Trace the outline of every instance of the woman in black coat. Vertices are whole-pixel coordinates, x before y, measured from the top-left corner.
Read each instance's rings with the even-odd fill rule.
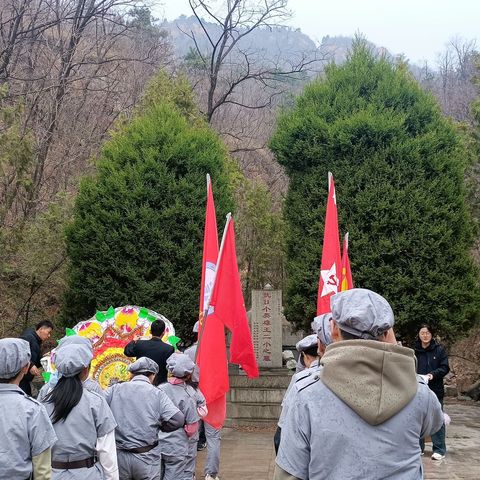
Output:
[[[422,375],[427,376],[430,389],[435,393],[443,408],[444,388],[443,379],[449,371],[448,357],[443,347],[434,340],[432,330],[428,325],[424,324],[420,328],[415,346],[415,353],[417,360],[417,373]],[[432,460],[440,460],[444,458],[446,453],[445,436],[445,425],[440,429],[436,434],[432,435],[433,449]],[[422,454],[424,450],[424,439],[420,439]]]

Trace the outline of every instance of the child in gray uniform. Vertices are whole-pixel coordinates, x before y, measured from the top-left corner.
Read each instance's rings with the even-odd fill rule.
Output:
[[[162,390],[157,389],[153,384],[159,368],[156,362],[146,357],[142,357],[128,367],[133,376],[131,381],[114,385],[106,390],[106,397],[117,422],[117,428],[115,433],[120,479],[125,480],[160,480],[160,473],[161,453],[158,438],[159,430],[172,431],[183,427],[185,421],[184,416]]]
[[[6,338],[0,340],[0,437],[1,441],[0,474],[0,479],[29,479],[33,471],[35,480],[51,480],[51,448],[57,439],[54,431],[45,409],[40,403],[26,395],[18,385],[30,367],[30,347],[28,342],[22,339]]]
[[[208,411],[206,403],[206,399],[198,387],[199,377],[199,367],[195,365],[191,380],[187,385],[187,391],[195,400],[198,414],[201,419],[207,415]],[[185,471],[188,479],[195,478],[196,462],[197,457],[200,428],[193,436],[189,438],[189,450],[185,465]]]
[[[180,353],[174,353],[167,360],[167,369],[172,376],[169,378],[167,383],[161,384],[158,388],[165,392],[172,401],[185,416],[185,423],[184,428],[171,432],[160,432],[159,435],[162,457],[162,465],[163,469],[162,476],[162,480],[192,480],[192,475],[184,470],[187,462],[189,451],[189,439],[195,435],[198,429],[198,424],[200,417],[197,412],[197,407],[196,400],[191,387],[185,383],[190,380],[195,367],[194,363],[187,355]]]
[[[92,351],[85,345],[72,344],[61,347],[56,356],[56,368],[62,376],[55,387],[45,398],[45,406],[51,418],[58,440],[52,449],[53,480],[119,480],[118,471],[114,430],[117,424],[105,399],[94,392],[90,392],[83,388],[82,382],[88,377],[90,363],[93,357]]]
[[[91,342],[88,338],[77,335],[73,335],[69,336],[65,336],[60,340],[56,350],[57,351],[64,346],[74,344],[84,345],[93,352],[93,347]],[[57,370],[56,372],[52,373],[48,382],[44,385],[43,385],[38,394],[37,399],[39,402],[43,402],[45,398],[54,388],[61,376]],[[104,393],[98,382],[87,377],[83,382],[83,387],[89,391],[93,391],[104,397]]]

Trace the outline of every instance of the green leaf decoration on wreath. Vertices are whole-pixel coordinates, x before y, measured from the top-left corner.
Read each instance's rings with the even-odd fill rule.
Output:
[[[115,309],[111,305],[106,312],[97,311],[95,315],[96,320],[102,323],[106,320],[107,320],[111,319],[115,317]]]
[[[168,343],[173,346],[176,351],[177,349],[177,345],[181,340],[182,339],[174,335],[172,335],[168,337]]]
[[[72,336],[76,335],[76,334],[75,330],[74,330],[70,328],[66,328],[65,331],[65,335],[68,336]]]
[[[148,316],[146,317],[148,321],[153,322],[157,319],[156,318],[154,315],[148,314]]]
[[[42,372],[42,376],[46,384],[47,383],[48,383],[50,379],[51,375],[51,373],[49,372]]]
[[[147,318],[149,316],[148,309],[144,307],[141,307],[139,311],[139,318]]]

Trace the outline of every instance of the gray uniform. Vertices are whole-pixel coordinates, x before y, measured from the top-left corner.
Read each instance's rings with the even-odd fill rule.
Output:
[[[281,414],[277,425],[281,428],[288,411],[290,405],[294,403],[297,392],[301,389],[305,382],[308,382],[310,377],[319,371],[320,367],[319,364],[319,360],[315,360],[310,367],[300,372],[296,373],[292,376],[291,380],[283,399],[281,404],[282,408]]]
[[[105,393],[98,383],[94,380],[87,378],[83,383],[83,387],[87,390],[99,394],[100,396],[105,397]],[[49,382],[43,385],[38,394],[37,399],[40,402],[44,402],[46,397],[53,389],[55,385],[53,385]]]
[[[219,470],[220,460],[221,430],[213,427],[205,422],[204,421],[205,429],[205,435],[207,443],[207,456],[205,466],[205,475],[209,474],[214,477],[218,474]],[[190,357],[194,362],[198,343],[195,343],[187,349],[183,352]],[[198,381],[198,369],[196,369],[192,376],[192,381]]]
[[[419,438],[435,433],[442,426],[443,418],[439,403],[426,384],[415,375],[413,350],[375,341],[350,340],[330,345],[322,359],[323,369],[305,380],[296,393],[295,402],[291,403],[283,424],[281,441],[276,463],[284,472],[278,471],[273,478],[284,478],[285,472],[302,480],[342,479],[395,480],[421,480],[423,476],[420,454]]]
[[[159,432],[159,439],[162,456],[163,476],[163,480],[192,480],[185,471],[185,466],[189,452],[189,439],[183,428],[172,432]],[[196,406],[196,400],[191,388],[184,383],[178,384],[165,383],[157,387],[161,390],[171,399],[174,404],[185,415],[185,424],[192,424],[200,420]]]
[[[198,344],[196,341],[195,343],[185,350],[184,353],[186,355],[194,362],[195,362],[195,358]]]
[[[164,392],[152,385],[145,375],[137,375],[129,382],[114,385],[106,390],[106,397],[117,423],[115,434],[117,447],[117,455],[119,470],[119,475],[122,480],[134,479],[139,480],[154,480],[160,478],[160,468],[161,456],[160,445],[147,452],[141,453],[135,453],[124,451],[131,449],[153,445],[157,442],[161,424],[169,420],[180,411],[171,401]]]
[[[189,475],[186,477],[190,479],[194,478],[196,467],[197,449],[197,445],[199,438],[199,430],[193,436],[188,439],[188,452],[185,463],[184,469],[187,475]],[[198,388],[195,388],[187,384],[187,390],[196,402],[197,409],[206,405],[205,397]]]
[[[217,429],[206,422],[204,422],[205,427],[205,431],[207,443],[207,457],[204,470],[205,475],[209,474],[213,477],[216,477],[219,471],[220,459],[221,431],[221,429]]]
[[[32,458],[51,448],[57,439],[55,432],[45,409],[40,403],[28,396],[17,386],[13,384],[0,384],[0,479],[28,479],[32,471]]]
[[[96,456],[97,439],[106,435],[114,430],[116,425],[113,415],[105,399],[99,395],[84,389],[80,401],[72,410],[65,420],[55,423],[53,427],[59,440],[52,449],[52,461],[71,462]],[[67,470],[53,469],[53,480],[100,480],[104,478],[103,469],[98,462],[92,467]],[[53,404],[46,402],[45,407],[51,417],[53,410]]]

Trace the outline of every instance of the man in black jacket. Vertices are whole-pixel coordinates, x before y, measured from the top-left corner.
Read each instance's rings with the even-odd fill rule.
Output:
[[[33,328],[28,328],[21,334],[20,338],[29,342],[31,354],[30,363],[30,367],[27,374],[25,374],[19,385],[22,390],[27,394],[31,396],[31,382],[35,376],[40,375],[39,368],[41,368],[41,349],[42,343],[50,337],[53,329],[53,324],[47,320],[42,320]]]
[[[152,359],[158,364],[159,370],[154,381],[154,385],[158,385],[167,381],[166,359],[174,352],[174,348],[161,340],[165,330],[165,323],[161,320],[157,320],[151,323],[151,330],[152,338],[149,340],[139,340],[139,337],[134,337],[134,339],[125,346],[124,354],[129,357],[134,357],[138,358],[145,357]]]

